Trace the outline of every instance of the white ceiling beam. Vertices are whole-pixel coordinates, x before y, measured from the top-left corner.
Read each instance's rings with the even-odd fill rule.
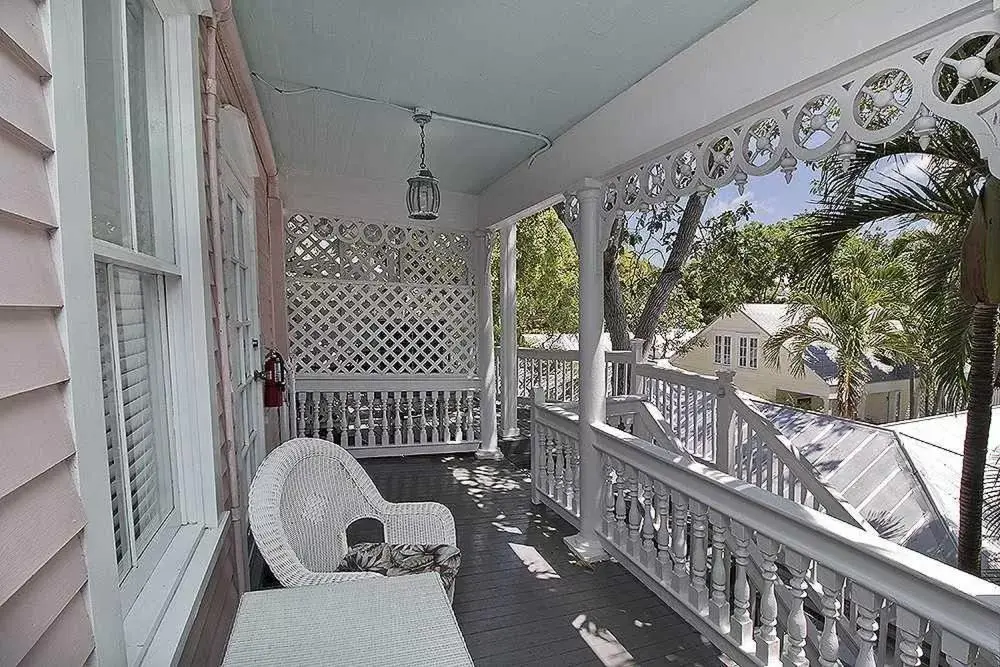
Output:
[[[925,31],[941,29],[941,23],[970,20],[993,9],[993,0],[834,0],[805,3],[795,0],[761,0],[651,73],[559,137],[550,150],[538,157],[530,168],[524,162],[483,191],[479,204],[479,227],[495,226],[537,209],[540,202],[551,201],[580,178],[608,174],[628,164],[693,139],[712,126],[776,103],[779,98],[816,85],[832,69],[837,73],[874,54],[901,47],[905,40],[918,38]]]

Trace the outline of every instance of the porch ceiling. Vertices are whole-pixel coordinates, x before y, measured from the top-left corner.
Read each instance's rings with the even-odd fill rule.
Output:
[[[233,5],[251,69],[286,89],[313,85],[530,130],[554,138],[689,45],[749,6],[754,0],[661,0],[542,2],[523,0],[472,3],[459,0],[404,2],[397,0],[242,0]],[[391,107],[351,101],[320,93],[280,95],[257,81],[258,91],[280,167],[395,181],[406,179],[416,167],[416,130],[404,111]],[[428,128],[428,162],[447,190],[476,194],[537,150],[540,142],[508,134],[438,121]]]

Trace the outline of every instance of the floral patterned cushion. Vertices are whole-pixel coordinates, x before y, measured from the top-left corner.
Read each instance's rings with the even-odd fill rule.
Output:
[[[447,545],[390,544],[384,543],[360,543],[350,548],[337,567],[337,572],[373,572],[388,576],[434,572],[439,573],[449,598],[453,597],[454,583],[461,561],[461,552],[456,546]]]

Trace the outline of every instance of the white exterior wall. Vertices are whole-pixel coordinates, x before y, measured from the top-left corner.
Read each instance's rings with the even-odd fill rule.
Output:
[[[863,417],[868,421],[878,424],[903,420],[909,418],[910,402],[910,385],[909,380],[898,380],[894,381],[873,383],[868,386],[863,411]],[[896,419],[895,408],[897,391],[899,395],[900,407],[900,417]],[[891,400],[891,413],[889,404],[887,397]]]
[[[716,335],[729,335],[733,337],[731,369],[736,372],[734,384],[740,389],[769,400],[774,400],[777,389],[822,397],[830,394],[830,387],[808,368],[804,376],[796,377],[789,372],[790,364],[787,352],[783,351],[780,369],[773,368],[764,361],[763,347],[769,335],[740,311],[713,322],[699,337],[705,343],[672,358],[671,363],[679,368],[708,375],[727,368],[714,363],[714,339]],[[758,336],[758,369],[738,367],[738,337],[742,335]]]

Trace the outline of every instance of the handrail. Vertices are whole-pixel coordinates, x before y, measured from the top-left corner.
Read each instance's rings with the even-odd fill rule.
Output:
[[[828,514],[859,528],[873,530],[870,524],[858,510],[838,493],[821,482],[816,472],[798,450],[777,428],[777,427],[737,392],[733,394],[727,394],[726,398],[733,397],[729,402],[734,412],[752,427],[759,434],[763,436],[764,443],[802,485],[810,492],[820,505],[826,509]],[[772,441],[779,445],[773,447]]]
[[[699,463],[693,462],[603,424],[595,424],[598,450],[665,484],[749,529],[757,532],[882,596],[924,619],[929,619],[956,636],[992,652],[1000,645],[1000,587],[898,545],[834,517],[777,496]]]
[[[685,385],[702,391],[713,392],[718,388],[718,381],[716,377],[704,375],[669,366],[659,365],[647,362],[634,364],[634,372],[636,376],[657,379],[672,383]]]

